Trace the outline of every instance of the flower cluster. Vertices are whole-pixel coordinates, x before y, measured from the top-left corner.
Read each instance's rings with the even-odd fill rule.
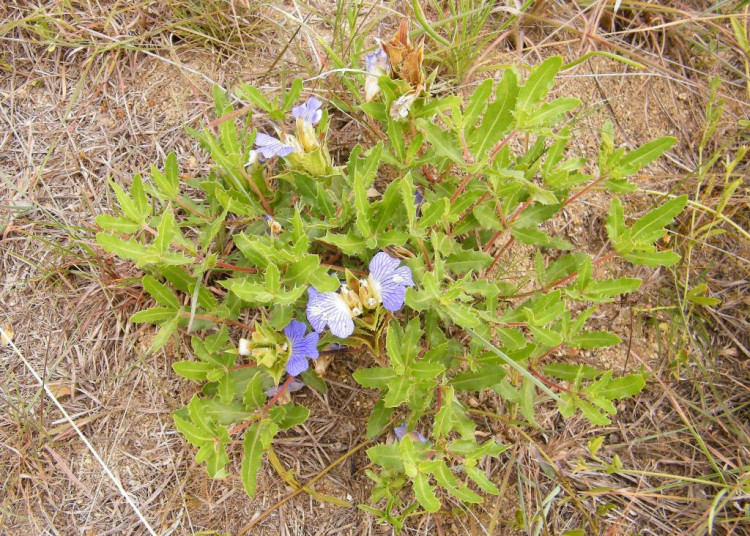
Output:
[[[312,286],[308,290],[307,318],[314,330],[319,333],[328,326],[336,337],[347,338],[354,332],[354,319],[367,310],[372,310],[381,305],[389,312],[400,310],[404,303],[406,288],[413,285],[411,270],[406,266],[401,266],[401,261],[381,251],[374,256],[369,265],[370,273],[367,278],[354,282],[343,284],[338,292],[319,292]]]
[[[334,336],[344,339],[351,335],[355,328],[354,319],[367,310],[374,310],[381,305],[386,310],[392,312],[399,310],[404,304],[406,288],[414,285],[410,268],[402,265],[400,260],[380,251],[372,259],[369,265],[370,273],[366,278],[343,284],[338,292],[319,292],[312,286],[308,290],[307,318],[314,331],[307,333],[307,325],[297,320],[291,320],[283,330],[283,335],[272,330],[264,323],[257,325],[251,339],[239,339],[238,353],[243,356],[252,356],[256,362],[271,371],[277,382],[284,371],[291,376],[297,376],[309,369],[309,360],[316,360],[319,356],[318,345],[321,332],[328,326]]]

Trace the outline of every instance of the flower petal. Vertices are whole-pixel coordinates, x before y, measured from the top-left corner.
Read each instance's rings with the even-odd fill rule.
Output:
[[[386,253],[381,251],[374,256],[370,262],[369,266],[370,274],[373,278],[382,283],[387,280],[385,279],[397,269],[401,262],[399,259],[392,257]]]
[[[292,109],[292,114],[294,118],[301,119],[310,124],[315,125],[322,117],[322,111],[320,110],[322,103],[320,100],[314,97],[310,97],[306,102],[301,105],[297,106]]]
[[[258,132],[256,136],[255,143],[259,151],[266,160],[275,156],[285,157],[292,153],[296,152],[296,148],[290,145],[286,145],[278,139],[261,132]]]
[[[289,375],[293,376],[297,376],[309,368],[309,364],[307,359],[302,355],[291,355],[288,360],[286,366],[286,370]]]
[[[405,300],[406,287],[395,283],[391,283],[389,284],[382,284],[380,291],[381,298],[384,308],[390,312],[394,312],[401,309]]]
[[[340,338],[346,338],[354,332],[354,324],[349,307],[340,295],[334,292],[320,293],[313,287],[308,287],[308,302],[306,310],[308,321],[315,331],[319,333],[323,331],[327,325],[330,327],[332,334]]]
[[[284,332],[287,337],[292,345],[297,342],[301,342],[304,336],[307,329],[305,324],[296,320],[291,320],[288,325],[284,328]]]

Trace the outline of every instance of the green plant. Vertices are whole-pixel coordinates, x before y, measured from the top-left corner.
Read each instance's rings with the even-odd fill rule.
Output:
[[[196,457],[214,478],[226,477],[234,439],[244,434],[241,476],[246,490],[252,496],[265,452],[284,480],[291,478],[273,454],[273,436],[306,421],[310,410],[293,402],[288,394],[304,385],[325,393],[323,351],[336,356],[342,345],[361,348],[372,362],[354,373],[355,381],[378,394],[365,434],[373,440],[393,430],[398,441],[377,443],[366,452],[376,467],[366,472],[374,483],[371,504],[362,508],[400,529],[409,516],[438,511],[448,496],[465,504],[480,503],[485,494],[498,494],[498,486],[478,467],[486,457],[497,457],[507,448],[493,439],[481,439],[464,396],[490,388],[518,413],[518,427],[534,427],[536,407],[555,403],[564,419],[579,412],[594,425],[607,426],[616,412],[614,401],[641,392],[647,377],[640,373],[620,377],[586,365],[552,361],[560,349],[596,349],[620,343],[618,335],[586,327],[596,305],[640,288],[639,278],[596,279],[593,268],[616,256],[634,264],[668,267],[681,257],[655,245],[687,203],[684,196],[671,199],[629,224],[620,197],[612,199],[606,225],[612,251],[597,258],[573,249],[569,241],[549,233],[546,224],[593,187],[603,186],[618,196],[636,189],[628,178],[668,150],[675,140],[662,137],[629,152],[615,146],[611,125],[604,126],[596,176],[583,172],[587,161],[567,147],[576,127],[569,115],[580,103],[576,98],[545,99],[563,62],[554,56],[533,69],[522,84],[515,69],[506,69],[499,84],[485,79],[465,102],[456,96],[433,98],[423,91],[420,53],[402,32],[387,50],[390,72],[372,71],[380,96],[358,106],[380,141],[370,147],[353,146],[346,162],[334,162],[326,148],[329,114],[314,97],[295,107],[304,87],[298,79],[276,100],[245,84],[236,94],[276,122],[276,132],[261,132],[225,119],[215,131],[191,131],[215,163],[209,175],[180,181],[176,157],[169,154],[163,170],[152,168],[149,181],[135,175],[129,192],[113,183],[121,214],[99,216],[97,240],[102,249],[134,262],[144,272],[140,284],[153,300],[153,306],[136,312],[130,320],[160,325],[152,350],[160,349],[175,333],[189,333],[194,357],[173,364],[175,372],[202,387],[174,417],[176,426],[198,450]],[[530,250],[531,274],[504,273],[504,255],[515,241]],[[215,115],[224,119],[234,112],[225,93],[214,90]],[[258,313],[251,326],[239,320],[249,307]],[[317,499],[341,504],[341,500],[306,489]],[[252,334],[238,341],[232,330],[239,328]],[[295,126],[285,122],[291,110]],[[347,85],[362,85],[352,77]]]

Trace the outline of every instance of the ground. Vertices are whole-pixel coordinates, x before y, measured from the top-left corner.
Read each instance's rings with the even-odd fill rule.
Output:
[[[272,93],[297,75],[309,79],[304,89],[326,97],[341,86],[331,69],[322,42],[337,46],[349,38],[332,2],[135,2],[56,2],[46,6],[15,0],[0,7],[0,261],[0,327],[13,334],[14,347],[0,347],[0,534],[146,534],[144,525],[71,426],[72,419],[157,534],[191,534],[207,531],[234,534],[391,534],[355,505],[367,501],[371,484],[364,473],[363,430],[374,397],[350,378],[367,356],[338,356],[327,373],[332,388],[324,397],[308,389],[296,395],[313,409],[308,422],[283,434],[274,448],[282,464],[304,483],[334,464],[314,488],[352,503],[350,508],[317,502],[304,492],[285,500],[292,491],[265,462],[255,500],[246,497],[236,469],[226,481],[210,480],[173,424],[171,413],[188,401],[197,388],[173,374],[171,363],[190,354],[189,339],[181,336],[159,353],[148,354],[154,329],[127,321],[145,298],[127,284],[139,271],[100,252],[94,240],[94,217],[115,206],[109,180],[125,185],[175,151],[183,178],[205,173],[208,158],[183,126],[199,127],[211,120],[212,85],[229,90],[246,81]],[[550,359],[587,363],[621,372],[642,369],[654,373],[646,391],[620,404],[617,420],[608,428],[592,429],[580,416],[564,422],[552,407],[537,416],[540,427],[522,436],[501,421],[476,416],[482,428],[512,447],[506,455],[485,467],[505,493],[474,509],[415,519],[407,534],[517,534],[535,530],[518,526],[518,512],[537,513],[554,503],[535,533],[560,534],[588,523],[604,534],[707,533],[710,519],[717,534],[748,533],[748,423],[750,419],[748,188],[745,181],[723,201],[726,185],[748,174],[748,160],[740,160],[734,169],[703,164],[714,154],[728,164],[748,139],[739,122],[748,118],[747,45],[743,54],[729,19],[734,16],[747,33],[747,8],[715,10],[700,2],[668,2],[670,9],[624,7],[613,20],[612,2],[536,2],[501,35],[498,29],[514,11],[497,8],[480,34],[489,38],[462,73],[438,72],[434,90],[468,94],[484,77],[497,77],[501,65],[531,65],[554,53],[571,62],[592,51],[614,53],[645,66],[641,70],[611,57],[595,56],[562,73],[554,94],[580,98],[583,110],[575,143],[582,154],[595,155],[601,123],[614,121],[616,142],[632,148],[664,134],[679,140],[671,152],[637,178],[642,188],[670,194],[689,193],[696,204],[709,208],[686,215],[669,236],[688,260],[675,270],[638,268],[615,261],[598,267],[599,275],[643,277],[643,288],[623,300],[599,307],[593,325],[617,331],[625,343],[605,352],[552,355]],[[554,232],[595,256],[606,246],[604,222],[610,196],[594,190],[569,210]],[[392,9],[377,5],[358,13],[356,32],[368,46],[394,32],[402,15],[411,16],[410,3],[396,2]],[[709,120],[711,77],[723,81],[715,92],[725,105],[710,141],[698,150]],[[336,117],[342,134],[330,140],[334,156],[352,147],[360,118]],[[685,302],[684,282],[705,283],[718,305],[698,307]],[[506,272],[532,267],[527,250],[516,244],[506,252]],[[503,401],[489,391],[468,402],[480,410],[504,415]],[[635,194],[627,199],[634,212],[643,213],[660,201],[658,195]],[[450,54],[428,38],[426,66],[432,70]],[[599,434],[607,437],[598,461],[588,453],[587,443]],[[428,21],[445,19],[435,3],[423,2]],[[600,466],[617,455],[626,470],[609,473]],[[714,472],[733,478],[733,486],[716,488]],[[32,371],[45,378],[49,393],[42,391]],[[71,416],[66,420],[49,395],[53,395]]]

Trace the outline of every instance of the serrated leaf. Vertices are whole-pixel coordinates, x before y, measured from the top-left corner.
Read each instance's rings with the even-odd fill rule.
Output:
[[[516,106],[516,110],[525,110],[529,111],[541,100],[545,97],[553,85],[555,76],[562,66],[562,58],[559,56],[552,56],[535,68],[519,91]]]
[[[654,209],[635,222],[630,228],[630,239],[637,243],[645,243],[650,244],[665,234],[662,230],[664,226],[671,224],[675,217],[683,210],[687,203],[687,196],[683,195],[668,201],[662,205]]]
[[[499,495],[499,490],[493,482],[486,477],[485,473],[476,467],[472,467],[466,466],[465,469],[468,477],[472,480],[485,492],[494,495]]]
[[[96,216],[95,221],[101,228],[107,231],[115,231],[118,233],[135,233],[139,231],[143,228],[142,224],[135,222],[123,217],[115,217],[105,214]]]
[[[136,261],[140,260],[146,253],[146,247],[139,243],[135,238],[131,237],[127,241],[109,233],[99,232],[96,236],[97,242],[105,251],[116,254],[124,259]]]
[[[560,117],[570,110],[580,105],[580,100],[576,98],[560,98],[543,105],[527,116],[524,125],[526,127],[551,126],[557,123]]]
[[[470,133],[467,140],[477,160],[482,160],[487,157],[490,150],[506,133],[513,121],[512,112],[516,106],[519,93],[516,74],[510,69],[506,69],[495,93],[495,100],[488,105],[479,126]]]
[[[388,382],[388,393],[385,395],[384,400],[385,407],[390,408],[397,407],[408,400],[409,394],[413,385],[412,380],[407,376],[399,376]]]
[[[177,298],[167,285],[163,284],[158,281],[151,275],[146,275],[142,280],[143,287],[159,305],[175,310],[181,307]]]
[[[433,488],[429,483],[428,478],[419,472],[413,479],[413,485],[415,496],[418,501],[427,512],[436,512],[440,509],[441,505],[440,501],[438,500]]]
[[[558,332],[550,329],[530,325],[528,328],[535,340],[544,345],[552,347],[557,346],[562,343],[563,339],[562,335]]]
[[[437,156],[447,158],[453,162],[460,165],[466,165],[460,149],[460,145],[452,132],[441,129],[438,125],[420,118],[417,122],[417,128],[424,133],[428,141],[432,146]]]
[[[263,454],[265,450],[261,440],[261,431],[263,422],[252,424],[246,431],[243,441],[243,455],[241,469],[241,476],[244,488],[249,497],[254,497],[257,487],[257,474],[261,467]]]

